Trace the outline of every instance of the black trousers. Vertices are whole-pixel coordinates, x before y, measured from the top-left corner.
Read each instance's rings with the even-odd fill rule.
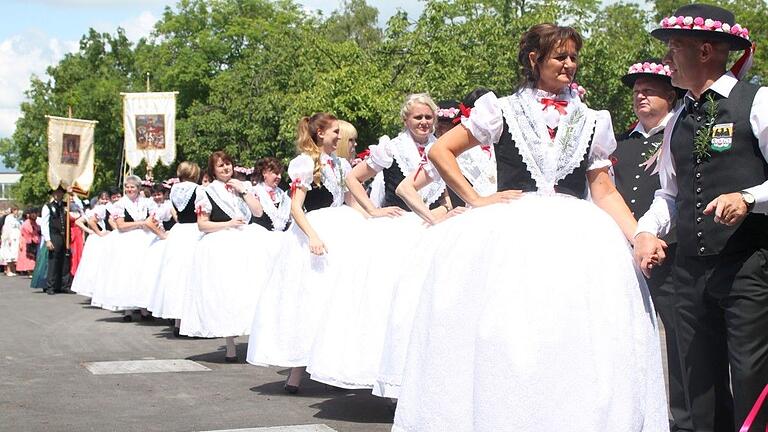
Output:
[[[54,251],[49,251],[48,258],[48,262],[46,286],[46,291],[61,292],[69,289],[71,285],[70,268],[70,257],[66,254],[65,241],[64,236],[52,233],[51,234],[51,241],[54,247]]]
[[[695,432],[729,432],[738,430],[768,380],[768,248],[754,248],[748,251],[704,257],[677,256],[673,272],[677,312],[676,334],[682,362],[685,387]],[[765,408],[752,427],[752,431],[765,430],[768,418]]]
[[[673,427],[672,432],[679,431],[694,431],[691,419],[690,408],[687,399],[684,384],[683,365],[678,343],[677,324],[677,309],[672,270],[674,265],[677,243],[669,244],[667,252],[668,257],[663,265],[654,269],[648,282],[649,289],[657,312],[664,326],[665,333],[668,373],[669,407],[673,420]]]

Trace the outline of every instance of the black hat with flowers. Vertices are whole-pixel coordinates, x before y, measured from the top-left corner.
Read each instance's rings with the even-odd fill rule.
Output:
[[[728,42],[731,50],[745,50],[751,46],[748,29],[737,23],[733,13],[725,9],[715,6],[704,4],[691,4],[678,8],[672,16],[661,19],[661,27],[650,32],[653,37],[666,42],[669,38],[677,36],[684,36]]]
[[[621,77],[621,81],[626,87],[633,88],[636,81],[642,77],[647,77],[657,79],[671,85],[671,71],[669,67],[663,64],[659,58],[650,58],[631,65],[625,75]]]

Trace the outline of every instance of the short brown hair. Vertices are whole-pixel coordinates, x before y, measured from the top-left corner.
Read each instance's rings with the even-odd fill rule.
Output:
[[[540,64],[549,57],[552,52],[559,47],[566,41],[570,40],[574,42],[577,52],[582,48],[583,42],[581,35],[574,28],[567,26],[559,26],[549,23],[543,23],[532,27],[522,35],[519,44],[518,61],[522,69],[521,72],[522,78],[521,87],[535,85],[538,81],[540,77],[538,69],[534,67],[530,64],[529,55],[532,51],[537,53],[536,61],[536,65]]]
[[[224,151],[216,151],[211,154],[208,161],[207,169],[207,173],[209,177],[210,181],[216,180],[215,171],[215,166],[220,160],[233,165],[233,161],[231,157]]]
[[[256,182],[263,182],[263,172],[268,170],[276,174],[281,175],[284,169],[283,165],[277,158],[271,157],[264,157],[256,162],[253,175]]]

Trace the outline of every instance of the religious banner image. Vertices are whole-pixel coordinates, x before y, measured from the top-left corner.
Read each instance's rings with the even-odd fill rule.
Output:
[[[64,133],[62,139],[61,164],[77,165],[79,161],[80,147],[80,135],[70,134]]]
[[[165,149],[165,117],[161,114],[142,114],[135,116],[137,149],[142,150]]]
[[[176,155],[175,134],[176,100],[176,92],[147,92],[143,93],[122,93],[123,101],[123,122],[124,128],[125,158],[126,162],[130,167],[135,168],[145,160],[148,167],[153,167],[159,162],[166,166],[170,166],[175,160]]]
[[[59,186],[66,188],[71,187],[85,191],[90,191],[94,178],[94,132],[97,121],[50,116],[46,116],[48,120],[48,182],[51,189],[55,189]]]

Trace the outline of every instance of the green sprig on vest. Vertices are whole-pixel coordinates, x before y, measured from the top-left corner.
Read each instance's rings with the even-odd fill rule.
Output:
[[[711,93],[706,96],[707,105],[706,110],[706,120],[702,126],[696,131],[696,135],[694,141],[694,154],[697,158],[702,159],[710,157],[709,149],[713,135],[713,130],[718,108],[717,101],[715,101],[714,97]]]

